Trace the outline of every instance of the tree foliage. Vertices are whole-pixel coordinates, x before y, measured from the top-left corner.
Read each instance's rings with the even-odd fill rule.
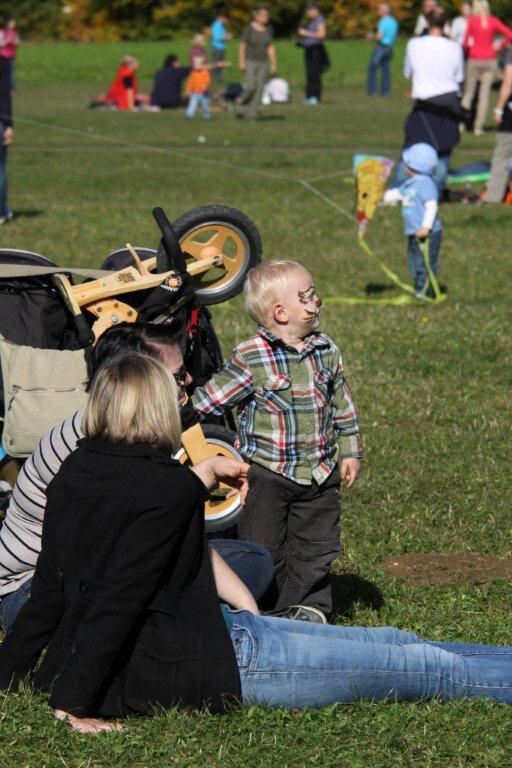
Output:
[[[82,41],[105,41],[127,39],[166,39],[206,29],[221,9],[227,13],[234,33],[237,34],[248,20],[255,4],[254,0],[226,0],[225,4],[216,0],[115,0],[12,0],[8,2],[0,0],[0,15],[14,14],[25,37],[60,39]],[[327,20],[329,36],[335,38],[361,37],[373,29],[376,21],[376,10],[379,0],[323,0],[319,4]],[[277,36],[291,36],[302,18],[304,4],[298,0],[273,0],[267,3]],[[403,31],[410,31],[421,4],[421,0],[392,0],[393,12],[399,20]],[[509,0],[493,0],[492,11],[505,20],[512,20],[512,6]],[[456,15],[460,3],[456,0],[446,0],[443,4],[450,16]]]

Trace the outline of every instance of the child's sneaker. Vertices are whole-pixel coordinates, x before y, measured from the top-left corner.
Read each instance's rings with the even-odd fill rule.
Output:
[[[310,97],[303,100],[303,104],[308,105],[316,105],[319,103],[317,98],[315,97]]]
[[[14,215],[13,211],[9,208],[7,212],[4,216],[0,217],[0,226],[4,224],[13,219]]]

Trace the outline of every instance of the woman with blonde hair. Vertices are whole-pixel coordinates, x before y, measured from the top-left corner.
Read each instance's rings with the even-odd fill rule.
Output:
[[[55,716],[80,732],[97,732],[122,727],[104,719],[152,713],[179,705],[222,712],[230,702],[292,708],[327,706],[335,702],[481,697],[512,704],[512,648],[426,641],[412,633],[390,627],[372,628],[324,625],[260,615],[250,592],[222,560],[210,559],[205,535],[203,503],[208,491],[195,474],[169,456],[179,443],[180,427],[176,384],[167,369],[157,360],[135,354],[101,368],[92,386],[83,419],[84,437],[50,484],[42,540],[31,596],[0,647],[0,689],[15,687],[36,667],[43,648],[48,649],[33,678],[37,689],[48,690]],[[236,610],[219,604],[219,598]]]
[[[51,690],[51,702],[57,717],[68,720],[74,729],[89,732],[113,727],[96,716],[124,716],[134,713],[150,713],[154,705],[169,707],[179,702],[196,708],[208,703],[215,711],[223,708],[224,699],[238,695],[239,679],[233,648],[221,613],[211,567],[217,578],[224,573],[220,594],[230,603],[257,613],[257,606],[250,592],[206,542],[203,504],[209,492],[197,475],[171,457],[180,445],[181,425],[177,386],[173,375],[159,359],[133,354],[105,364],[94,378],[82,419],[83,438],[75,452],[69,455],[48,487],[41,549],[32,583],[31,596],[11,628],[0,651],[0,686],[8,687],[10,678],[24,677],[34,667],[43,648],[49,646],[33,682],[38,689]],[[241,488],[248,466],[240,462],[241,474],[232,484]]]
[[[487,115],[490,93],[492,85],[497,73],[496,58],[496,50],[493,44],[496,36],[503,35],[508,41],[512,41],[512,30],[490,13],[489,3],[485,0],[473,0],[472,13],[467,25],[463,46],[468,57],[464,95],[461,103],[464,110],[470,110],[478,83],[480,84],[474,130],[475,136],[481,136],[484,132],[484,126]]]

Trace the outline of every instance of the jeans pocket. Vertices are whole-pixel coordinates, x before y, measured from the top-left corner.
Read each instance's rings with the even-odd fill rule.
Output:
[[[255,639],[250,631],[246,627],[241,627],[234,623],[231,632],[231,637],[234,649],[238,667],[242,670],[248,670],[253,668],[256,664],[257,652],[257,647]]]

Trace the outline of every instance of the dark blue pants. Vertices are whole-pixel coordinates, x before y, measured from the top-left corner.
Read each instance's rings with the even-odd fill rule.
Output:
[[[377,73],[380,68],[380,96],[388,96],[391,88],[391,79],[390,64],[392,57],[392,48],[378,43],[372,54],[368,68],[367,81],[367,91],[369,95],[375,95],[377,92]]]
[[[249,541],[225,539],[213,539],[208,542],[221,556],[248,588],[257,602],[264,594],[273,580],[274,572],[273,561],[267,549],[260,545]]]
[[[417,237],[414,234],[408,237],[408,259],[409,269],[415,281],[415,289],[420,292],[424,290],[428,282],[428,275],[423,255],[420,249]],[[432,233],[428,239],[428,248],[430,264],[433,274],[437,277],[439,264],[439,254],[442,236],[442,230]]]

